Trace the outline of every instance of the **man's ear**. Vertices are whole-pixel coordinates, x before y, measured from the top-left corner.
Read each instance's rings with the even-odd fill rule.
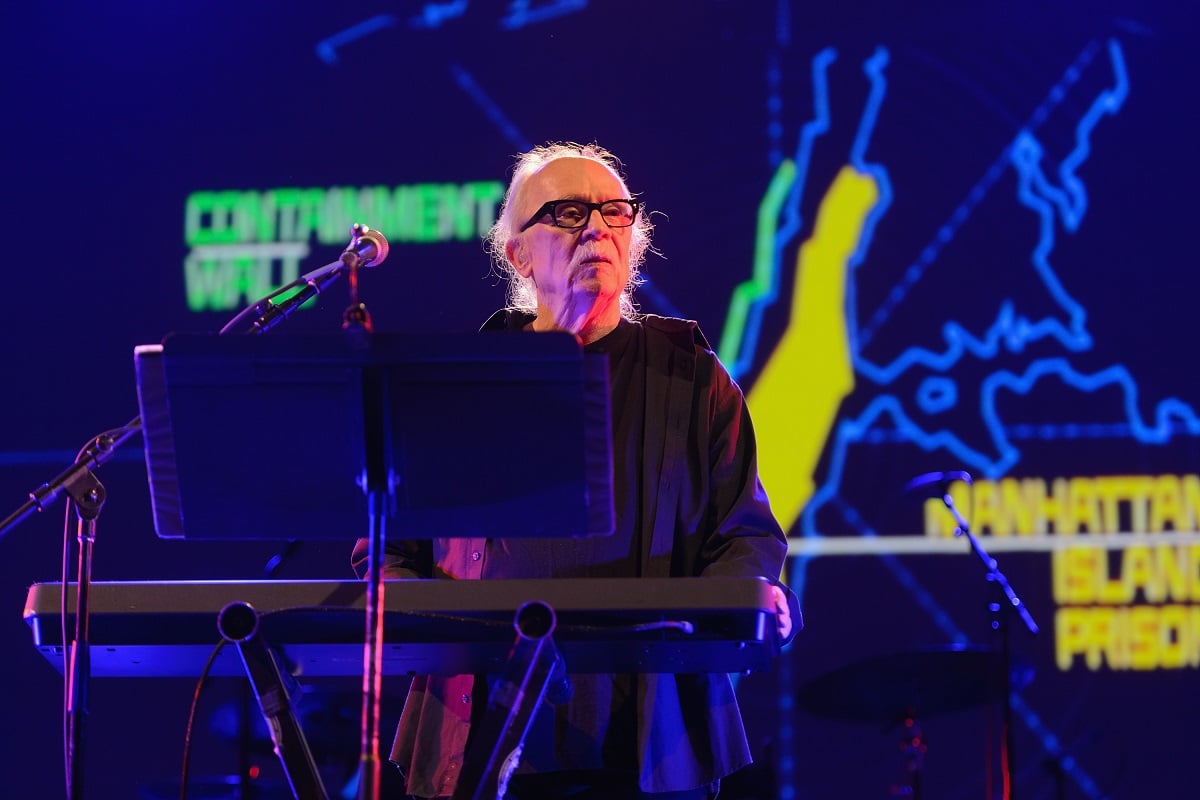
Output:
[[[512,238],[507,241],[505,247],[505,253],[509,262],[522,278],[529,278],[532,270],[529,260],[525,255],[522,243],[517,238]]]

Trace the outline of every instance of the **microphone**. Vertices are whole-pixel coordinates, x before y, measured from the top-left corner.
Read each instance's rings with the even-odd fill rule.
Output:
[[[338,261],[333,262],[304,275],[253,306],[246,308],[221,330],[221,334],[229,331],[245,317],[255,312],[260,315],[246,332],[256,334],[263,334],[287,318],[297,309],[313,297],[320,294],[341,276],[343,272],[349,272],[353,294],[358,267],[374,267],[386,259],[389,247],[385,236],[380,232],[360,223],[354,223],[351,229],[352,239]],[[304,287],[279,305],[272,303],[271,299],[286,290],[298,286]]]
[[[938,492],[943,494],[947,485],[956,480],[965,482],[969,485],[973,483],[970,473],[962,470],[929,472],[919,475],[908,482],[903,489],[902,493],[908,493],[934,484],[938,485]]]
[[[387,239],[380,231],[371,229],[365,225],[355,223],[352,229],[353,238],[350,244],[342,253],[340,262],[343,266],[353,269],[377,266],[386,259],[389,251],[389,245]]]

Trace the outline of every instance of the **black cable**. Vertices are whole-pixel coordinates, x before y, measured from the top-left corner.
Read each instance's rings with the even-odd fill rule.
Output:
[[[287,291],[298,288],[306,284],[310,276],[306,274],[281,287],[243,309],[231,319],[218,331],[218,335],[224,335],[232,331],[237,325],[253,316],[260,316],[263,312],[262,306]]]
[[[193,697],[185,730],[185,738],[182,759],[180,786],[180,800],[186,800],[186,796],[190,761],[190,746],[196,713],[201,693],[213,664],[226,643],[224,639],[218,641],[211,653],[198,679]]]
[[[61,565],[60,600],[60,641],[62,645],[63,659],[62,733],[64,776],[67,792],[66,797],[71,797],[71,761],[69,715],[71,676],[71,662],[68,651],[68,628],[67,624],[69,567],[70,559],[70,517],[72,504],[69,500],[64,505],[63,538],[63,547]]]

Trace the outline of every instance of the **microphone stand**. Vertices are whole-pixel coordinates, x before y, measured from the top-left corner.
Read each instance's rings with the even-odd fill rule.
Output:
[[[387,441],[386,381],[377,369],[369,366],[363,369],[361,378],[364,419],[365,464],[361,484],[368,501],[368,555],[366,581],[365,617],[358,800],[379,800],[382,776],[379,749],[381,734],[382,663],[384,635],[385,584],[382,579],[383,556],[386,539],[386,518],[392,514],[394,476],[383,441]],[[350,303],[344,312],[342,327],[349,345],[362,352],[370,347],[374,327],[369,311],[358,295],[358,262],[350,262],[347,267]]]
[[[67,733],[65,773],[68,799],[79,800],[83,797],[84,735],[90,673],[89,611],[92,552],[97,530],[97,521],[106,498],[106,491],[92,471],[108,461],[118,447],[142,429],[140,415],[122,427],[99,434],[76,459],[73,465],[29,494],[29,500],[0,522],[0,539],[34,513],[41,512],[66,491],[74,505],[78,516],[77,535],[79,546],[77,571],[74,637],[63,664],[67,691]],[[259,316],[246,332],[262,335],[289,317],[295,310],[337,280],[345,270],[351,273],[353,309],[358,309],[360,327],[370,334],[370,318],[364,305],[357,302],[357,268],[382,263],[388,252],[387,240],[378,232],[356,222],[351,228],[352,241],[339,260],[303,276],[296,284],[304,283],[303,289],[277,306],[270,300],[284,290],[279,290],[239,313],[219,333],[228,333],[233,326],[253,314]],[[369,502],[372,513],[372,573],[379,582],[375,561],[382,558],[383,533],[381,516],[375,533],[375,512],[379,498],[372,496]],[[372,699],[375,753],[374,797],[378,797],[378,766],[379,679],[375,674]],[[382,652],[373,644],[367,649],[376,669],[381,670]],[[382,584],[378,585],[377,612],[382,609]],[[378,636],[382,637],[382,615],[377,620]],[[344,327],[351,325],[352,315],[348,308]],[[368,626],[372,625],[372,612],[368,607]],[[68,587],[63,583],[64,598]],[[368,601],[372,594],[369,583]]]
[[[77,524],[78,554],[74,637],[70,649],[67,671],[69,689],[67,705],[68,735],[68,797],[74,800],[83,796],[84,776],[84,734],[90,677],[89,603],[93,545],[95,541],[98,517],[106,498],[105,488],[91,471],[85,471],[67,490],[74,501],[78,520]]]
[[[1003,595],[1002,602],[988,604],[990,609],[997,615],[991,626],[1000,633],[1002,662],[1004,669],[1004,685],[1002,714],[1003,736],[1002,740],[1003,754],[1001,766],[1005,800],[1014,800],[1013,781],[1015,774],[1015,759],[1014,736],[1012,721],[1012,656],[1010,642],[1010,614],[1015,612],[1031,635],[1037,635],[1039,627],[999,567],[997,561],[989,555],[958,510],[948,489],[943,494],[942,500],[956,522],[955,536],[964,536],[969,540],[972,550],[987,570],[986,579],[999,587]],[[971,483],[969,474],[960,473],[965,483]]]
[[[220,330],[220,334],[228,333],[253,315],[258,317],[244,332],[254,334],[263,334],[288,318],[294,311],[325,290],[345,272],[349,273],[352,308],[357,305],[367,314],[357,299],[357,272],[359,268],[376,266],[386,259],[389,249],[386,239],[380,232],[356,222],[351,228],[352,240],[339,259],[304,275],[248,307],[233,318]],[[295,287],[304,287],[278,305],[273,302],[273,298]],[[367,315],[367,328],[371,324]]]
[[[49,482],[44,483],[28,495],[30,499],[0,523],[0,539],[30,516],[46,509],[65,491],[77,505],[88,502],[87,493],[80,490],[80,482],[87,482],[87,474],[110,460],[116,449],[141,429],[140,417],[136,417],[124,426],[104,432],[93,439],[72,465]]]
[[[67,794],[71,800],[78,800],[83,797],[84,747],[90,673],[89,609],[92,553],[97,531],[97,520],[106,499],[106,490],[92,471],[109,460],[117,448],[140,430],[140,418],[135,418],[124,426],[98,435],[77,458],[74,464],[50,481],[29,494],[29,500],[0,524],[0,538],[34,513],[42,511],[62,493],[67,493],[76,508],[78,549],[74,638],[65,654],[64,679],[67,684],[66,718],[67,732],[65,774]]]

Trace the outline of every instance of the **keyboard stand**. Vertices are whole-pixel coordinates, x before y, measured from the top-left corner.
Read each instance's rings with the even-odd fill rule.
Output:
[[[280,761],[286,779],[296,800],[328,800],[328,795],[301,726],[292,709],[291,695],[272,650],[258,629],[259,614],[248,603],[234,601],[218,613],[218,629],[225,641],[236,644],[271,738],[274,750]]]
[[[542,703],[552,679],[566,680],[565,667],[552,637],[556,621],[553,609],[542,601],[524,603],[517,611],[514,620],[517,636],[500,680],[489,688],[487,709],[466,756],[452,800],[492,800],[503,797],[508,778],[516,767],[525,738],[535,713]]]
[[[503,797],[508,778],[517,765],[525,736],[553,678],[566,680],[564,663],[552,639],[556,621],[553,609],[545,602],[531,601],[518,608],[513,621],[517,636],[498,682],[489,689],[487,708],[467,754],[452,800],[495,800]],[[292,708],[291,693],[268,642],[258,631],[259,614],[246,602],[233,602],[218,613],[218,629],[225,641],[236,645],[286,779],[296,800],[328,800],[328,795],[301,726]]]

